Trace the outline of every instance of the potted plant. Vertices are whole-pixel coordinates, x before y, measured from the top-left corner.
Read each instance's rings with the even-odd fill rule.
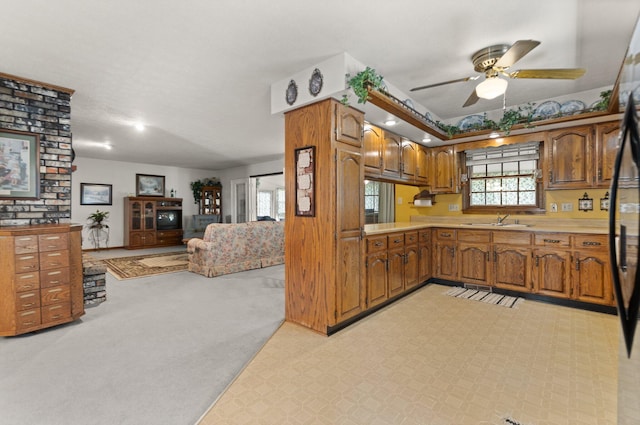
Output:
[[[350,78],[350,74],[347,74],[348,82],[348,86],[353,89],[354,92],[358,98],[358,103],[366,103],[368,98],[368,90],[371,88],[381,91],[386,91],[386,87],[383,83],[383,76],[377,74],[375,70],[367,66],[364,70],[358,73],[354,76]]]
[[[103,223],[108,217],[109,213],[108,211],[103,211],[97,210],[86,218],[90,221],[89,228],[93,229],[97,229],[108,228],[109,226]]]
[[[194,198],[194,203],[198,205],[201,200],[202,196],[202,191],[203,187],[208,186],[221,186],[219,179],[215,177],[210,177],[212,178],[207,178],[191,182],[190,185]]]

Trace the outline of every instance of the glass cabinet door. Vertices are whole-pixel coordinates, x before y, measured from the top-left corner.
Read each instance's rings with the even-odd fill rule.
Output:
[[[130,230],[142,230],[142,206],[140,202],[132,202],[130,208],[131,213],[131,217]]]
[[[153,230],[155,227],[155,202],[145,202],[144,209],[144,230]]]

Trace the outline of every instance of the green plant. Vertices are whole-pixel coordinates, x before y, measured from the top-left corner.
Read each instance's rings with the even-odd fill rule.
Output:
[[[526,128],[530,126],[533,119],[533,104],[530,103],[523,107],[519,106],[513,109],[507,110],[504,111],[503,116],[497,124],[497,128],[506,135],[509,135],[512,127],[517,124],[524,124]]]
[[[197,204],[199,203],[202,197],[202,191],[203,187],[208,186],[220,186],[221,184],[218,178],[214,177],[210,177],[212,178],[207,178],[194,181],[190,183],[190,185],[194,198],[194,203]]]
[[[600,100],[594,105],[592,109],[596,111],[604,111],[608,109],[609,104],[612,93],[612,90],[608,90],[600,93]]]
[[[97,211],[93,213],[88,216],[87,219],[91,221],[90,224],[90,228],[101,228],[105,227],[108,228],[109,226],[103,223],[108,217],[109,213],[108,211],[104,211],[96,210]]]
[[[358,98],[358,103],[366,103],[368,98],[368,87],[381,91],[385,91],[385,87],[383,83],[383,76],[377,74],[375,70],[367,66],[365,70],[361,71],[351,78],[349,74],[347,74],[348,81],[348,85],[354,92]]]

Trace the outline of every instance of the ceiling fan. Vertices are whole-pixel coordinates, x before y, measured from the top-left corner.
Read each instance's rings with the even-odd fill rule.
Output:
[[[484,72],[486,78],[474,90],[462,107],[472,106],[481,98],[492,99],[505,93],[508,84],[507,80],[499,77],[504,76],[511,78],[562,79],[576,79],[582,76],[587,71],[582,68],[536,69],[530,69],[507,72],[510,67],[540,44],[538,40],[519,40],[510,46],[506,44],[493,45],[482,49],[473,54],[471,58],[476,72]],[[477,75],[413,88],[409,91],[416,91],[448,84],[478,79],[482,75]]]

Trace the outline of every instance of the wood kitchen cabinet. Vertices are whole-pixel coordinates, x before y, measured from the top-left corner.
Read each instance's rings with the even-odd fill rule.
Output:
[[[596,187],[605,188],[609,188],[610,186],[613,174],[613,167],[618,147],[618,142],[620,130],[620,121],[605,123],[595,125],[596,145],[596,167],[597,171],[595,185]]]
[[[608,251],[608,235],[580,235],[573,235],[572,240],[573,255],[572,280],[572,298],[584,302],[606,305],[614,305],[613,289],[610,262]]]
[[[0,328],[0,336],[10,336],[22,334],[57,325],[75,320],[84,314],[84,300],[81,237],[82,225],[53,225],[25,226],[8,227],[0,231]]]
[[[388,284],[388,266],[387,243],[387,235],[380,236],[371,236],[366,238],[367,253],[365,265],[366,269],[367,295],[367,307],[373,307],[387,300],[388,296],[387,288]]]
[[[416,143],[416,162],[415,183],[421,186],[426,186],[429,182],[429,152],[428,148],[420,144]]]
[[[432,274],[432,250],[431,229],[422,229],[418,231],[418,242],[419,282],[421,283],[431,278]]]
[[[405,242],[404,253],[404,286],[405,290],[415,287],[422,282],[420,279],[420,258],[418,240],[418,234],[417,230],[412,232],[406,232],[404,235]]]
[[[457,279],[456,240],[456,229],[434,229],[432,236],[433,240],[433,277],[454,281]]]
[[[533,267],[532,261],[531,234],[528,232],[495,231],[492,233],[493,267],[493,285],[497,288],[527,292],[532,291],[532,279],[531,275]]]
[[[489,284],[492,280],[490,264],[490,246],[491,232],[482,230],[459,230],[457,234],[457,241],[458,273],[457,280],[466,283],[485,285]]]
[[[410,182],[415,182],[416,178],[416,172],[417,144],[411,141],[405,139],[402,143],[401,166],[401,170],[400,177],[403,181]]]
[[[394,180],[400,180],[402,163],[401,159],[403,142],[400,136],[390,132],[382,130],[382,139],[382,176]]]
[[[376,126],[366,125],[364,129],[363,137],[364,169],[365,177],[375,178],[380,176],[382,172],[382,165],[383,161],[382,156],[382,130]]]
[[[456,184],[456,158],[453,146],[442,146],[431,148],[429,160],[429,184],[431,193],[457,193]]]
[[[405,257],[404,234],[393,234],[388,236],[388,297],[391,298],[401,294],[405,288],[404,279]]]
[[[570,234],[564,233],[536,233],[534,236],[534,247],[533,252],[534,266],[533,281],[534,287],[533,291],[538,294],[564,298],[569,298],[571,291],[571,271]]]
[[[545,147],[545,155],[548,172],[546,183],[546,189],[580,189],[593,186],[593,126],[586,125],[547,132]]]
[[[364,157],[362,147],[364,116],[360,111],[343,105],[332,98],[285,112],[285,168],[291,172],[285,173],[286,185],[285,258],[285,319],[325,334],[331,333],[335,326],[362,313],[366,308],[367,284],[364,273],[365,256],[363,235],[364,219]],[[313,198],[314,214],[305,216],[297,215],[296,210],[299,195],[296,190],[297,172],[308,172],[313,171],[314,190]],[[297,169],[296,149],[314,146],[313,167]]]

